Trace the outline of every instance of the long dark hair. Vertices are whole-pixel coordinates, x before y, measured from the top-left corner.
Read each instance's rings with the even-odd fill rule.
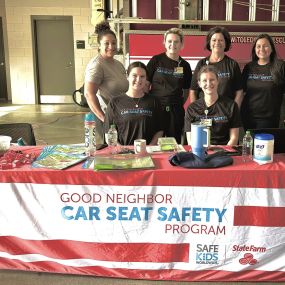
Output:
[[[259,58],[258,57],[256,54],[255,50],[257,42],[259,39],[263,39],[263,38],[267,39],[270,44],[272,51],[270,55],[270,62],[274,62],[277,58],[277,55],[273,40],[272,39],[268,34],[260,34],[255,40],[253,45],[251,53],[252,61],[258,61]]]
[[[273,78],[273,82],[276,84],[278,84],[283,81],[282,80],[280,73],[280,64],[283,62],[279,60],[277,54],[273,40],[270,35],[269,35],[265,33],[264,34],[260,34],[255,40],[253,45],[251,53],[252,61],[254,62],[258,62],[258,57],[255,50],[257,42],[260,39],[267,39],[271,47],[272,53],[271,51],[270,58],[270,71]]]

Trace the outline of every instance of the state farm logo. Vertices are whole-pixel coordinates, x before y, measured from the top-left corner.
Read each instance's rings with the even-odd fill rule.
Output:
[[[256,258],[255,260],[253,254],[249,253],[245,253],[243,258],[239,259],[239,263],[243,265],[247,265],[247,264],[251,265],[255,265],[257,262]]]
[[[232,250],[234,252],[254,252],[263,253],[267,251],[268,250],[264,247],[259,247],[252,245],[233,245]]]

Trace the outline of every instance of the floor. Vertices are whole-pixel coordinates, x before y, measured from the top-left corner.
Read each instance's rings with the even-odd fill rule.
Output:
[[[0,123],[15,123],[20,122],[31,123],[33,127],[37,143],[37,145],[54,144],[63,144],[84,143],[84,115],[90,110],[87,108],[83,108],[74,104],[36,105],[7,105],[2,104],[0,108]]]
[[[38,145],[53,144],[64,144],[83,143],[84,139],[84,115],[90,110],[72,104],[60,105],[16,105],[2,104],[0,108],[0,123],[26,122],[32,124]],[[65,284],[74,285],[93,285],[100,284],[117,285],[121,284],[128,285],[170,285],[186,284],[186,282],[156,281],[148,281],[130,280],[106,278],[102,278],[91,276],[79,276],[59,274],[39,273],[16,271],[0,270],[0,285],[61,285]],[[227,283],[209,282],[190,282],[193,284],[241,284],[237,282]],[[259,284],[257,283],[251,283],[243,282],[243,284]],[[266,283],[269,284],[276,284],[274,283]]]
[[[25,105],[19,105],[3,104],[2,102],[0,109],[0,123],[11,123],[22,122],[31,123],[33,127],[37,143],[37,145],[67,144],[82,143],[84,142],[84,115],[89,112],[89,108],[84,108],[74,104],[59,104]],[[285,111],[285,99],[281,107],[282,113],[280,123],[280,127],[284,127]],[[240,139],[244,135],[243,130],[240,133]]]
[[[14,271],[10,272],[1,270],[0,273],[0,285],[65,285],[126,285],[184,285],[188,284],[195,285],[204,285],[208,284],[213,285],[218,285],[216,284],[224,285],[257,284],[262,284],[255,282],[250,283],[248,282],[220,282],[222,283],[214,282],[186,282],[164,281],[152,281],[130,280],[122,279],[102,278],[90,276],[86,277],[82,276],[76,276],[42,273],[38,273],[24,272]],[[265,283],[269,285],[274,284],[284,284],[282,283]]]

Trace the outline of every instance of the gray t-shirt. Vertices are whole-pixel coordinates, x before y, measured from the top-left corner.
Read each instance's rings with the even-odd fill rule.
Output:
[[[110,99],[119,95],[125,94],[128,89],[128,83],[125,69],[122,63],[115,59],[104,59],[100,54],[98,56],[90,60],[86,68],[85,77],[85,82],[92,82],[99,86],[97,94],[102,110],[105,112],[107,104],[109,103]]]

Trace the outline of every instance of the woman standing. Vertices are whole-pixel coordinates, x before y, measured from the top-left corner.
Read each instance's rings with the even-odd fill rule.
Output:
[[[105,112],[110,99],[117,96],[125,93],[128,89],[128,82],[126,78],[126,74],[125,69],[121,62],[113,58],[116,52],[117,41],[115,33],[111,30],[108,22],[103,22],[95,26],[95,31],[98,35],[97,39],[99,46],[99,54],[88,63],[85,76],[85,94],[89,107],[99,120],[96,123],[97,137],[96,135],[97,143],[102,143],[104,139],[103,128],[103,124],[105,117]]]
[[[285,90],[285,65],[282,60],[278,60],[274,44],[272,38],[267,34],[260,34],[255,41],[252,50],[252,61],[245,66],[242,75],[245,95],[242,107],[242,117],[245,130],[249,129],[268,128],[278,128],[279,126],[281,104]]]
[[[194,72],[191,84],[190,97],[190,101],[193,102],[198,98],[202,97],[202,91],[198,84],[198,73],[202,66],[207,65],[211,65],[215,66],[219,76],[219,85],[218,92],[220,96],[226,96],[234,100],[240,108],[243,97],[243,93],[241,79],[241,72],[238,63],[234,60],[229,57],[225,54],[231,47],[231,38],[229,32],[223,27],[215,27],[210,29],[206,37],[206,49],[212,53],[210,55],[200,60],[197,65]]]
[[[163,109],[164,131],[165,136],[174,137],[178,143],[180,143],[184,121],[184,110],[183,105],[187,98],[184,98],[184,92],[188,96],[192,75],[191,67],[179,54],[183,47],[184,37],[181,30],[177,28],[173,28],[165,32],[164,39],[164,44],[166,52],[153,56],[147,65],[147,68],[151,85],[150,94],[155,97],[158,98],[161,103]]]
[[[154,97],[147,93],[146,93],[147,71],[146,66],[141,62],[134,62],[129,65],[127,72],[129,84],[129,88],[126,94],[112,98],[107,108],[105,122],[105,131],[107,132],[109,128],[113,123],[116,127],[118,132],[118,142],[122,145],[133,145],[135,139],[146,139],[147,144],[156,145],[159,137],[163,136],[163,130],[161,116],[161,107],[158,100]]]
[[[197,76],[199,87],[203,90],[204,94],[203,98],[200,98],[188,106],[185,117],[185,129],[188,144],[191,145],[191,123],[200,122],[210,128],[211,132],[211,145],[236,145],[238,142],[239,132],[239,128],[241,125],[239,109],[236,103],[231,99],[225,96],[219,96],[218,91],[219,78],[214,66],[209,65],[202,67]]]

